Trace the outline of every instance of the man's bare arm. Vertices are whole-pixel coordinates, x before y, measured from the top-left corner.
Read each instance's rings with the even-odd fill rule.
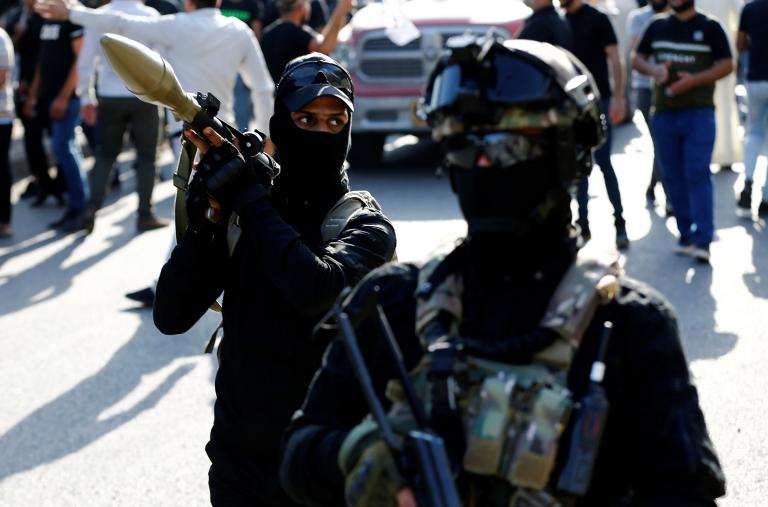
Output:
[[[615,124],[621,123],[626,115],[626,106],[624,97],[626,82],[626,76],[622,59],[617,45],[606,46],[605,51],[611,68],[613,80],[613,88],[609,112],[610,120]]]
[[[736,38],[736,47],[739,53],[744,53],[750,49],[750,43],[749,36],[744,32],[738,30]]]
[[[684,93],[694,88],[711,84],[733,72],[734,68],[734,63],[732,58],[723,58],[716,61],[713,66],[701,72],[695,73],[679,72],[679,79],[669,86],[668,93],[674,96]]]
[[[353,0],[340,0],[333,12],[329,21],[318,38],[310,42],[309,47],[310,52],[319,52],[328,55],[335,49],[338,39],[338,33],[342,27],[346,24],[346,20],[347,14],[351,11],[353,4]]]
[[[669,75],[668,72],[668,65],[654,63],[650,60],[650,56],[642,53],[634,53],[632,60],[633,68],[643,74],[654,78],[657,83],[664,84],[667,80]]]

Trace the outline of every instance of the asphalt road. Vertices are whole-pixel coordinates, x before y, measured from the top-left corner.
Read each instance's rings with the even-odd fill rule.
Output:
[[[136,235],[134,181],[130,171],[124,171],[123,191],[113,194],[98,217],[95,232],[87,237],[59,236],[45,227],[62,212],[51,204],[37,210],[18,202],[14,210],[15,237],[0,241],[0,416],[0,505],[11,507],[44,506],[207,506],[207,459],[203,451],[212,419],[214,358],[201,353],[218,317],[209,314],[184,336],[165,337],[153,328],[151,313],[125,300],[124,293],[147,286],[159,269],[170,240],[169,229]],[[673,256],[674,222],[662,216],[662,209],[646,207],[644,192],[650,172],[650,143],[644,129],[629,125],[619,129],[613,158],[620,180],[632,246],[623,258],[627,274],[645,280],[665,294],[677,308],[686,348],[710,431],[729,478],[728,496],[719,503],[724,507],[757,507],[766,505],[768,458],[765,385],[768,378],[768,237],[765,222],[737,217],[732,209],[738,173],[715,173],[718,237],[712,248],[712,266],[695,265],[690,259]],[[436,249],[449,248],[465,229],[447,180],[434,178],[435,154],[421,145],[396,147],[381,167],[352,170],[353,187],[371,189],[394,222],[398,233],[400,260],[421,260]],[[612,218],[599,171],[592,177],[590,209],[594,242],[608,246],[613,242]],[[156,188],[159,215],[169,217],[173,191],[167,180]],[[13,188],[17,198],[22,185]]]

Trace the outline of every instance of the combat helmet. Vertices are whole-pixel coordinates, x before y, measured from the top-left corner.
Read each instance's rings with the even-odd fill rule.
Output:
[[[582,63],[569,52],[549,44],[525,40],[506,40],[490,35],[485,37],[462,36],[448,40],[448,52],[431,73],[424,96],[419,105],[419,114],[432,128],[433,138],[441,144],[445,152],[445,164],[451,172],[451,179],[470,227],[518,229],[523,221],[529,226],[544,221],[556,207],[564,213],[570,200],[568,192],[578,177],[590,174],[593,150],[605,139],[605,122],[601,112],[599,91],[592,76]],[[500,203],[510,189],[517,193],[512,204]]]
[[[474,37],[462,36],[448,40],[449,53],[440,61],[431,74],[418,112],[432,126],[434,139],[439,142],[449,141],[455,137],[487,132],[517,131],[522,132],[541,129],[558,129],[564,143],[572,144],[582,165],[577,168],[580,174],[590,169],[591,151],[602,143],[605,137],[605,123],[600,111],[600,96],[595,81],[584,65],[570,52],[546,43],[526,40],[504,40],[495,36]],[[463,165],[469,162],[458,153],[454,153],[454,161]],[[525,154],[519,151],[510,155],[517,159],[526,159]]]

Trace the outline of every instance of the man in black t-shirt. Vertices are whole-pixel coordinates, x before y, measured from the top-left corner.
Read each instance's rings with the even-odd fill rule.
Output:
[[[180,12],[181,10],[177,0],[169,1],[171,0],[145,0],[144,3],[145,5],[154,9],[158,11],[161,15],[174,14]]]
[[[79,123],[80,111],[80,101],[75,92],[77,84],[77,74],[76,63],[82,42],[83,28],[68,21],[57,21],[45,20],[40,29],[38,62],[34,77],[24,107],[25,113],[34,110],[36,114],[50,122],[52,149],[63,173],[68,195],[68,208],[61,218],[49,226],[68,233],[87,229],[84,213],[89,196],[89,188],[81,162],[82,156],[80,149],[75,140],[75,129]]]
[[[561,0],[561,4],[566,10],[566,17],[570,24],[574,42],[574,53],[585,65],[592,74],[600,90],[602,111],[608,120],[607,133],[605,143],[594,152],[594,158],[603,174],[609,199],[613,207],[616,232],[616,247],[625,250],[629,245],[618,182],[611,160],[612,134],[611,123],[616,124],[622,122],[626,114],[626,106],[624,97],[625,75],[621,55],[618,49],[617,38],[610,20],[607,15],[580,0]],[[580,179],[577,190],[578,212],[577,222],[581,229],[582,238],[586,241],[591,237],[588,220],[588,178],[585,176]],[[609,75],[609,62],[613,80],[613,89]]]
[[[48,173],[49,163],[43,144],[43,133],[44,125],[40,118],[31,110],[25,111],[23,107],[29,94],[30,88],[34,78],[38,58],[40,30],[44,20],[33,11],[34,0],[25,0],[18,8],[9,13],[5,21],[8,32],[14,44],[17,54],[18,80],[15,99],[17,114],[24,126],[24,145],[26,158],[30,172],[35,178],[35,184],[22,194],[22,198],[36,196],[32,206],[41,206],[49,196],[54,195],[62,203],[64,184],[62,174],[57,174],[56,179],[52,179]]]
[[[263,52],[270,74],[277,85],[286,64],[293,59],[311,52],[318,52],[328,55],[333,51],[337,44],[338,32],[347,23],[347,14],[352,10],[353,0],[340,0],[333,12],[327,24],[319,34],[305,24],[308,20],[311,12],[311,4],[309,0],[277,0],[277,7],[281,15],[279,19],[265,29],[261,42]]]
[[[534,40],[549,43],[573,52],[573,39],[570,26],[566,20],[558,13],[553,5],[552,0],[524,0],[525,4],[532,8],[534,12],[525,21],[524,27],[518,37],[520,39]]]
[[[680,236],[677,254],[690,255],[699,262],[710,262],[710,245],[714,236],[713,186],[710,166],[716,131],[714,108],[715,82],[733,71],[734,66],[726,33],[718,21],[696,11],[694,0],[669,0],[674,13],[661,16],[650,24],[639,43],[633,63],[635,69],[655,79],[652,130],[660,156],[666,189],[672,202]]]
[[[260,0],[222,0],[219,7],[221,12],[224,16],[229,16],[238,18],[252,28],[257,37],[260,37],[262,29],[262,20],[264,12],[263,2]]]
[[[741,14],[736,46],[740,52],[749,52],[747,80],[746,85],[748,97],[748,121],[744,152],[745,176],[744,186],[737,203],[739,208],[751,212],[752,183],[757,160],[768,134],[768,0],[755,0],[745,6]],[[758,208],[758,215],[768,217],[768,183],[763,188],[762,200]]]

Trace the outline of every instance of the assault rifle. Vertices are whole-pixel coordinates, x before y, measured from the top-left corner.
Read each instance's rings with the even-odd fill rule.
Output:
[[[371,376],[360,348],[353,323],[343,304],[351,289],[347,288],[340,294],[328,316],[319,324],[317,328],[329,329],[328,319],[336,320],[332,328],[339,332],[337,336],[343,343],[372,415],[380,429],[383,439],[395,458],[398,468],[408,484],[413,489],[418,507],[461,507],[460,501],[453,478],[443,439],[429,428],[425,409],[415,393],[414,388],[404,364],[402,354],[382,308],[377,302],[378,288],[371,292],[360,313],[352,316],[357,324],[368,318],[372,319],[380,338],[384,341],[389,357],[397,371],[397,376],[403,387],[407,401],[416,422],[417,429],[409,432],[402,442],[395,434],[382,405],[375,392]]]

